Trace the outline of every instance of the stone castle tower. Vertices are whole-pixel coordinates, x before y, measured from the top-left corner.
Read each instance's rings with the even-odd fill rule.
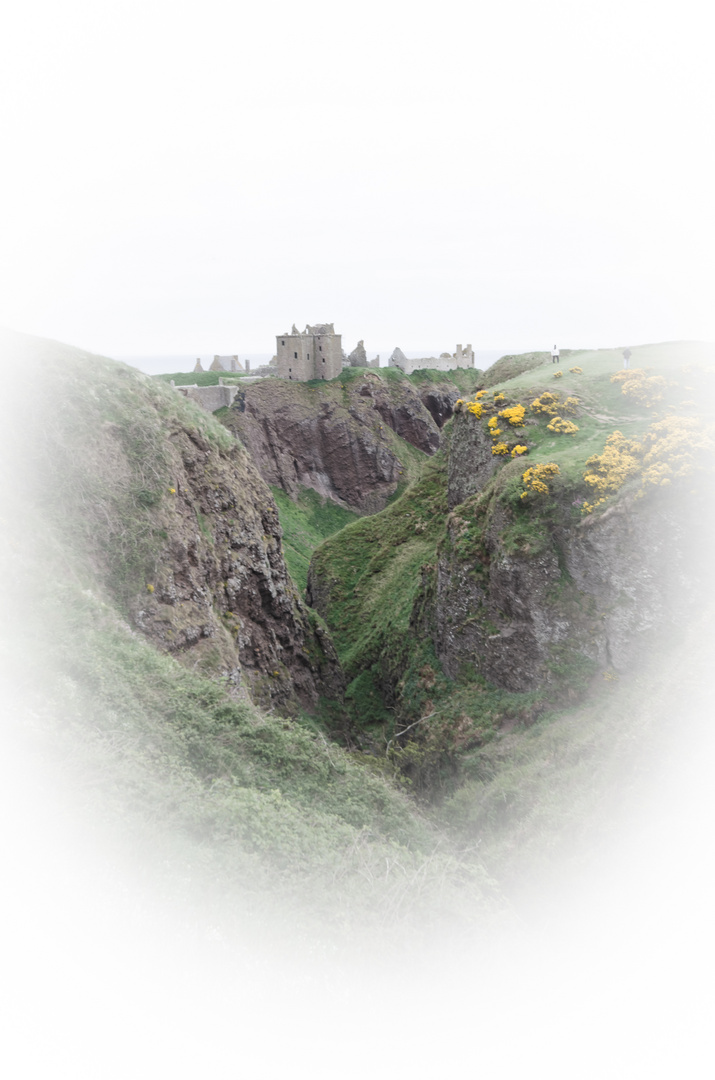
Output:
[[[341,335],[335,333],[333,324],[317,324],[313,326],[307,325],[303,332],[299,332],[294,324],[289,334],[278,335],[276,353],[278,373],[281,377],[291,380],[304,381],[315,379],[332,379],[341,374],[343,361],[341,339]]]

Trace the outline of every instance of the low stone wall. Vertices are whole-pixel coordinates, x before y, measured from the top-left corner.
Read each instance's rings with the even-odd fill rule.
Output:
[[[222,407],[230,407],[238,391],[238,387],[221,385],[201,387],[197,385],[179,386],[174,388],[186,397],[194,401],[203,409],[208,412],[213,412]]]

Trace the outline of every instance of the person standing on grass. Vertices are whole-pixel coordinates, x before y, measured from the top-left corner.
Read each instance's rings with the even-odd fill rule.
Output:
[[[559,360],[560,354],[558,347],[554,344],[552,351],[551,350],[552,363],[558,364]]]
[[[629,369],[630,363],[631,351],[628,347],[622,351],[623,361],[623,369]]]

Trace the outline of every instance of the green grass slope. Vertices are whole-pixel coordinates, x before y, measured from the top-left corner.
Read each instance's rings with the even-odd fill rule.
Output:
[[[283,553],[290,574],[302,593],[305,592],[310,561],[314,551],[323,541],[343,528],[359,519],[359,515],[320,495],[312,489],[303,488],[294,501],[280,488],[273,486],[271,490],[275,499],[283,535]]]

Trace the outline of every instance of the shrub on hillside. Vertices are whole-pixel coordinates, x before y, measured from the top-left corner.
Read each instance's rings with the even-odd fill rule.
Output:
[[[511,426],[520,427],[524,425],[525,411],[525,406],[518,404],[513,406],[506,408],[498,413],[498,417],[505,419]]]
[[[647,408],[651,408],[655,404],[663,400],[664,393],[668,384],[662,376],[654,376],[648,377],[645,370],[636,368],[617,372],[611,379],[612,383],[622,383],[622,393]]]
[[[522,474],[522,481],[527,489],[521,493],[520,498],[524,501],[530,494],[543,495],[548,495],[550,490],[549,485],[549,481],[560,472],[559,466],[554,463],[540,463],[527,470]]]
[[[559,416],[555,416],[547,426],[547,431],[557,434],[564,434],[574,436],[579,429],[577,425],[570,421],[566,420]]]
[[[531,403],[531,411],[538,415],[546,415],[553,416],[557,415],[560,410],[560,395],[548,392],[543,393]]]

